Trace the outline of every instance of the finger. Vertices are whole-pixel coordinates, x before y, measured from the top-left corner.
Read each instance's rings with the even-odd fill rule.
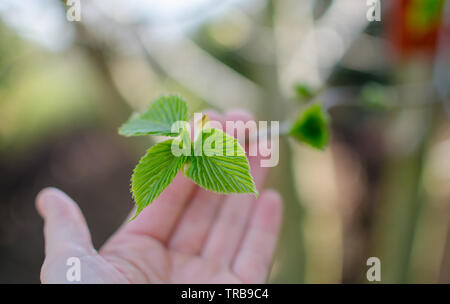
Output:
[[[203,256],[217,261],[226,264],[230,263],[239,245],[250,215],[255,198],[255,195],[241,194],[234,194],[226,197],[219,210],[217,219],[216,219],[209,235],[202,250]],[[252,175],[254,179],[257,189],[261,188],[267,174],[267,169],[260,166],[261,156],[259,155],[248,157]],[[257,142],[251,142],[249,145],[257,145]],[[244,118],[245,112],[239,115]],[[254,148],[250,146],[249,149]]]
[[[186,254],[196,255],[200,253],[201,249],[215,218],[219,206],[223,199],[223,195],[216,194],[203,189],[199,189],[186,211],[181,220],[169,243],[169,248]]]
[[[224,121],[224,116],[221,114],[213,110],[209,109],[199,113],[207,115],[209,122],[209,124],[211,128],[215,128],[222,129],[222,125]],[[201,128],[201,127],[197,125],[197,121],[191,121],[190,123],[191,139],[193,139],[195,134],[194,135],[196,127],[197,128]],[[196,115],[197,113],[198,112],[194,113],[194,119],[196,119]],[[200,114],[200,118],[202,117]]]
[[[41,283],[111,283],[124,282],[123,275],[114,268],[99,257],[92,244],[88,227],[79,207],[73,200],[60,190],[53,188],[45,188],[36,196],[36,208],[44,220],[44,227],[45,249],[46,254],[44,262],[41,269]],[[76,277],[78,272],[78,279],[72,280],[68,277],[69,272]]]
[[[201,188],[199,188],[195,194],[191,202],[182,216],[180,221],[169,242],[169,248],[183,253],[195,255],[200,253],[201,249],[216,216],[217,211],[220,204],[224,200],[224,195],[219,195]],[[222,127],[225,121],[225,117],[215,112],[207,111],[206,113],[209,117],[211,122],[214,121],[219,123],[221,125],[211,125],[211,127]],[[232,116],[226,119],[233,119]]]
[[[278,193],[274,191],[268,190],[263,193],[256,203],[255,210],[252,217],[244,238],[233,263],[232,268],[234,272],[244,283],[264,283],[268,275],[273,255],[277,242],[282,216],[282,201]]]
[[[176,223],[183,211],[187,203],[189,202],[196,190],[196,185],[179,172],[172,182],[153,203],[144,209],[133,221],[129,222],[128,221],[119,229],[118,233],[132,233],[146,235],[154,238],[164,243],[166,243]],[[134,209],[129,218],[135,213]]]
[[[47,257],[62,250],[70,250],[70,248],[75,248],[89,251],[95,251],[92,244],[88,227],[84,218],[77,204],[63,192],[55,188],[46,188],[39,193],[36,199],[36,206],[38,211],[43,218],[45,223],[44,227],[45,249]]]
[[[226,115],[227,119],[225,123],[226,132],[230,135],[238,139],[242,146],[245,142],[245,139],[248,138],[250,134],[250,131],[256,131],[251,129],[249,126],[245,125],[245,130],[238,130],[238,125],[233,125],[233,127],[228,127],[226,122],[243,122],[244,124],[248,122],[253,122],[256,128],[256,122],[254,122],[254,117],[248,112],[243,110],[237,109],[227,111]],[[245,146],[246,150],[248,154],[248,146]],[[246,138],[240,138],[240,136],[245,136]],[[239,131],[245,131],[244,133],[240,133]]]
[[[208,116],[210,121],[216,121],[222,124],[224,123],[225,119],[223,115],[213,110],[207,110],[203,112]]]

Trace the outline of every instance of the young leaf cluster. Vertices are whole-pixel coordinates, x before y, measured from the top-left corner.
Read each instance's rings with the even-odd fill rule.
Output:
[[[133,171],[131,182],[131,189],[137,208],[134,218],[146,207],[153,202],[172,181],[181,169],[184,175],[205,189],[224,194],[237,193],[257,193],[253,179],[250,173],[250,167],[244,150],[235,138],[228,135],[221,130],[207,128],[202,119],[201,129],[197,137],[191,142],[190,131],[186,124],[189,118],[189,112],[187,104],[183,98],[177,95],[162,96],[152,103],[144,113],[134,115],[120,127],[119,134],[126,136],[159,135],[173,137],[165,141],[153,145],[141,159]],[[179,155],[173,152],[174,145],[184,152]]]

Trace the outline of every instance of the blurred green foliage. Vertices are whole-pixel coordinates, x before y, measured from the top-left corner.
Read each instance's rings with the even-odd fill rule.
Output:
[[[302,112],[297,120],[293,124],[289,133],[291,135],[300,141],[305,143],[315,148],[320,149],[324,149],[328,143],[330,135],[329,126],[329,117],[320,104],[315,104],[310,106]]]

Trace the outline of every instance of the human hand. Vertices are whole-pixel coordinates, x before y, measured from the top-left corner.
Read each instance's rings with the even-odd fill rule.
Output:
[[[258,198],[248,194],[220,195],[202,189],[186,178],[179,174],[164,192],[132,222],[126,221],[98,252],[94,249],[85,220],[77,204],[61,191],[53,188],[46,188],[39,193],[36,200],[37,209],[44,219],[45,223],[44,233],[46,245],[46,256],[41,272],[41,282],[46,283],[67,283],[66,272],[69,267],[65,263],[70,256],[80,258],[81,272],[81,283],[264,283],[267,277],[278,236],[282,213],[281,197],[275,192],[270,190],[262,192]],[[248,157],[257,188],[260,189],[265,179],[267,168],[260,168],[260,156]],[[227,120],[251,120],[249,114],[235,111],[230,113],[225,117],[210,113],[211,119],[223,122]]]

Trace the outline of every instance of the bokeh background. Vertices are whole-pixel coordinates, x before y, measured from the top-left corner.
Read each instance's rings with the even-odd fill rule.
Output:
[[[222,112],[236,108],[246,109],[262,120],[291,121],[310,102],[322,102],[332,117],[332,141],[323,153],[286,137],[280,140],[280,164],[271,171],[267,186],[278,189],[285,200],[285,213],[280,241],[269,281],[275,283],[366,283],[366,260],[373,255],[381,259],[382,283],[450,283],[450,0],[381,0],[381,22],[369,22],[366,17],[369,8],[364,0],[90,0],[81,0],[81,22],[67,22],[64,0],[0,0],[0,283],[38,283],[40,267],[44,257],[42,229],[43,224],[34,207],[34,196],[45,186],[59,186],[78,202],[86,217],[97,249],[122,222],[132,207],[129,185],[131,171],[144,151],[151,143],[149,138],[120,138],[116,130],[131,112],[143,109],[162,93],[177,92],[186,97],[192,111],[212,108]],[[305,100],[298,88],[306,87],[317,95],[311,100]]]

